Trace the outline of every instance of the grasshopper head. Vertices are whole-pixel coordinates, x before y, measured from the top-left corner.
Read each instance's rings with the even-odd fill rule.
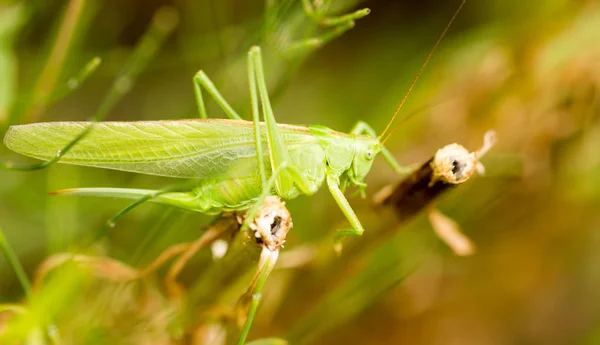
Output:
[[[375,156],[381,151],[381,146],[378,140],[370,137],[356,137],[355,153],[352,165],[352,175],[354,181],[361,182],[370,170],[372,166]]]

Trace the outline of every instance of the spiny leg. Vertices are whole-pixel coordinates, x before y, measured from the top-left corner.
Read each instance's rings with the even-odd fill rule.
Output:
[[[411,167],[407,167],[401,166],[398,162],[393,156],[389,150],[382,146],[381,148],[381,152],[383,156],[386,161],[399,175],[404,176],[411,172],[413,170]],[[364,121],[358,121],[351,131],[352,134],[362,135],[365,134],[373,138],[377,139],[378,137],[374,129]]]
[[[56,154],[54,158],[50,160],[35,164],[21,164],[10,162],[1,162],[0,167],[9,170],[31,171],[44,169],[56,163],[66,154],[93,129],[95,123],[103,120],[106,115],[120,99],[124,95],[129,91],[136,78],[147,65],[169,34],[175,27],[178,21],[177,14],[170,9],[162,9],[156,12],[151,25],[144,35],[137,44],[134,51],[126,63],[123,69],[115,80],[113,85],[96,112],[90,119],[91,123],[83,131],[60,150]]]
[[[131,211],[135,208],[157,197],[162,194],[166,193],[168,191],[157,191],[146,195],[136,200],[128,205],[124,208],[119,211],[116,215],[107,220],[104,226],[98,231],[93,239],[95,241],[97,241],[103,237],[107,233],[109,229],[114,228],[117,221],[122,217]]]
[[[165,190],[155,191],[157,192],[150,193],[136,200],[118,212],[117,214],[107,221],[107,226],[110,228],[114,227],[116,222],[122,217],[124,216],[135,208],[146,202],[151,200],[161,195],[172,191],[165,188]]]
[[[344,230],[337,233],[336,238],[336,243],[344,236],[350,235],[351,236],[359,236],[363,234],[364,230],[358,218],[350,205],[344,195],[339,186],[339,178],[329,172],[327,175],[327,184],[331,194],[353,228],[349,230]]]
[[[256,83],[252,88],[257,87],[262,107],[263,115],[267,131],[267,135],[270,161],[274,176],[276,176],[276,188],[279,195],[285,198],[286,194],[296,185],[302,192],[309,194],[313,192],[315,188],[302,174],[297,167],[293,165],[286,147],[278,131],[276,122],[269,99],[263,68],[260,48],[254,45],[249,52],[249,69],[251,70],[248,75],[255,76],[253,82],[251,79],[250,84]],[[285,169],[279,174],[274,173],[277,168],[285,163]]]
[[[264,164],[262,138],[260,130],[260,120],[257,91],[256,78],[252,49],[248,54],[247,66],[248,72],[249,89],[250,93],[252,112],[252,118],[254,130],[254,134],[259,171],[261,178],[261,186],[265,188],[267,181],[267,177]]]
[[[121,218],[127,214],[135,208],[143,204],[159,197],[165,194],[176,192],[185,192],[196,186],[196,182],[192,180],[183,182],[164,188],[160,190],[153,191],[137,199],[121,210],[114,216],[109,220],[108,220],[106,225],[110,228],[114,227],[115,223]]]
[[[48,194],[53,195],[68,195],[91,196],[98,196],[122,198],[134,199],[134,201],[120,211],[114,216],[106,222],[105,226],[98,233],[94,240],[98,239],[104,235],[108,229],[112,228],[118,220],[138,206],[146,202],[153,201],[166,194],[180,192],[184,194],[196,185],[196,181],[186,181],[161,190],[145,190],[125,188],[75,188],[56,191]],[[193,202],[193,198],[190,200],[176,200],[176,202],[168,202],[173,200],[167,200],[167,202],[160,202],[158,203],[190,209],[187,204]]]
[[[201,88],[204,87],[211,97],[217,102],[220,107],[230,119],[242,119],[237,113],[229,104],[220,93],[213,83],[205,73],[200,69],[193,78],[193,82],[195,95],[200,117],[203,118],[207,118],[207,114],[203,99]]]
[[[249,76],[252,77],[249,81],[251,92],[258,89],[260,98],[264,121],[266,125],[269,153],[272,170],[275,171],[282,164],[289,164],[290,160],[288,153],[284,145],[283,140],[280,136],[277,129],[269,98],[263,69],[261,52],[259,47],[255,46],[249,50],[248,62]],[[284,189],[291,188],[291,184],[284,187],[283,183],[288,182],[277,176],[276,185],[279,192]],[[253,120],[257,123],[258,114],[253,112]],[[261,139],[256,137],[255,140]]]

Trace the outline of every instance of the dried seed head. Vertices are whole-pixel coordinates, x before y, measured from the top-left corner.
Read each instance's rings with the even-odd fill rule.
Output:
[[[291,216],[284,203],[277,197],[273,196],[269,196],[259,211],[250,228],[256,231],[255,235],[258,242],[262,244],[272,251],[278,250],[283,244],[285,242],[286,236],[292,225]]]
[[[469,179],[476,169],[477,160],[477,156],[475,152],[469,153],[469,151],[459,144],[454,143],[446,146],[437,151],[431,164],[433,171],[433,175],[432,182],[440,180],[447,183],[454,184],[459,184]]]

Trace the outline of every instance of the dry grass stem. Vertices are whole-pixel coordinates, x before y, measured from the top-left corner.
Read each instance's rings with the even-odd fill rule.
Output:
[[[393,207],[396,213],[402,221],[415,215],[431,203],[444,192],[456,185],[466,182],[473,174],[477,170],[477,166],[480,164],[478,160],[495,144],[496,140],[494,131],[488,131],[484,137],[484,144],[478,151],[470,152],[462,146],[456,143],[450,144],[438,150],[435,155],[394,187],[386,186],[375,195],[374,200],[376,204]]]

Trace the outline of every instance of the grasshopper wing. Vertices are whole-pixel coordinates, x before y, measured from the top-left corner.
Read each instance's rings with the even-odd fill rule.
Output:
[[[247,121],[211,119],[192,120],[121,122],[108,122],[94,123],[90,131],[61,158],[59,162],[87,166],[179,178],[236,178],[258,174],[258,168],[252,123]],[[11,126],[3,141],[11,150],[30,157],[45,160],[54,158],[57,152],[90,126],[91,122],[51,122],[15,126]],[[266,139],[264,135],[262,143],[266,150]]]

